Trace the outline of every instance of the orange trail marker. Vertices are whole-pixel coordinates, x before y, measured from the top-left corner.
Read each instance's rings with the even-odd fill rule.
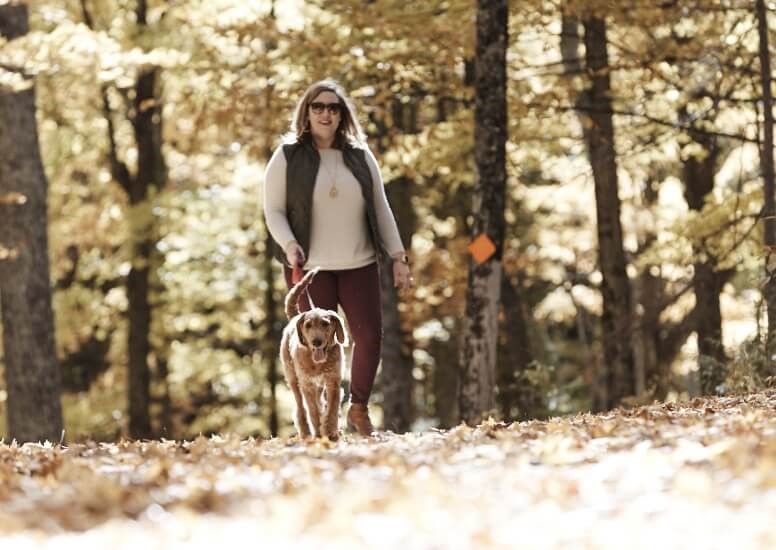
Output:
[[[484,233],[481,233],[468,247],[468,248],[474,259],[479,265],[490,259],[497,249],[491,239]]]

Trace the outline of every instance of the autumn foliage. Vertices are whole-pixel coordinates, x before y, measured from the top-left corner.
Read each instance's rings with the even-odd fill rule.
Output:
[[[290,398],[277,373],[277,342],[283,286],[277,265],[270,262],[260,204],[262,167],[284,131],[296,97],[312,81],[327,75],[339,79],[355,98],[411,256],[416,285],[411,295],[390,298],[384,367],[374,400],[375,409],[403,428],[449,427],[457,425],[460,359],[475,182],[475,7],[469,2],[338,2],[54,0],[29,2],[29,33],[0,43],[0,67],[18,68],[34,80],[41,157],[48,182],[49,249],[57,357],[62,371],[65,442],[112,441],[134,433],[132,417],[147,437],[178,439],[214,434],[265,437],[290,433]],[[768,388],[775,378],[764,315],[763,187],[759,163],[763,116],[757,15],[748,1],[628,2],[529,0],[510,3],[506,63],[507,88],[506,201],[495,401],[492,417],[505,421],[555,416],[619,404],[630,405]],[[600,213],[623,224],[617,274],[626,298],[615,300],[625,324],[613,326],[604,308]],[[607,401],[601,391],[614,367],[607,358],[607,341],[628,352],[624,389]],[[594,167],[609,166],[602,180],[618,187],[604,201],[596,197]],[[606,164],[591,159],[591,136],[609,135]],[[20,85],[19,74],[2,68],[0,85],[11,91]],[[0,416],[5,416],[9,387],[0,389]],[[407,378],[393,387],[396,368]],[[622,211],[613,215],[615,193]]]
[[[11,548],[41,548],[64,544],[96,549],[117,545],[165,547],[224,544],[297,548],[354,548],[366,545],[382,548],[512,548],[516,546],[621,548],[625,541],[638,540],[640,547],[721,547],[772,548],[776,541],[772,521],[776,508],[776,392],[722,398],[697,398],[688,402],[649,405],[597,415],[587,414],[510,424],[490,420],[475,428],[462,425],[448,431],[432,430],[402,435],[383,433],[373,442],[347,435],[339,442],[204,436],[188,441],[129,441],[65,445],[0,445],[0,531]]]

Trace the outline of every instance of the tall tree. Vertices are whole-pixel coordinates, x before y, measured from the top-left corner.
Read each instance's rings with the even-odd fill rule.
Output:
[[[279,420],[277,402],[277,387],[279,380],[279,359],[277,351],[277,344],[280,340],[283,323],[283,319],[278,313],[278,307],[282,305],[276,296],[275,276],[271,251],[274,245],[270,232],[262,219],[261,223],[264,236],[264,254],[256,254],[265,288],[262,298],[265,318],[260,328],[261,334],[258,340],[258,350],[267,368],[267,383],[269,387],[269,432],[272,437],[277,437],[279,429]],[[263,160],[266,164],[273,154],[272,145],[269,140],[272,134],[269,128],[264,130]],[[268,85],[265,91],[264,99],[266,112],[271,112],[273,108],[273,85]],[[269,41],[268,48],[272,50],[276,48],[274,41]],[[270,17],[274,18],[274,3],[273,1]]]
[[[599,266],[602,276],[601,289],[603,300],[602,325],[603,354],[606,368],[606,395],[604,403],[593,404],[597,408],[613,408],[625,397],[635,393],[631,339],[631,291],[626,269],[620,213],[620,205],[611,94],[610,72],[607,48],[607,27],[604,19],[597,16],[589,16],[584,19],[585,64],[591,85],[582,97],[582,107],[588,119],[584,133],[593,174],[595,190]]]
[[[501,331],[503,344],[499,350],[500,360],[498,366],[498,406],[504,419],[517,419],[524,420],[535,418],[543,413],[543,398],[535,384],[532,384],[527,374],[534,360],[529,341],[527,313],[523,298],[520,277],[514,284],[506,273],[502,279],[501,297],[503,316]]]
[[[653,265],[648,265],[633,281],[633,296],[634,325],[633,342],[635,390],[640,394],[648,389],[658,394],[658,386],[665,383],[664,373],[660,372],[657,360],[657,344],[659,340],[659,306],[663,288],[662,281],[658,274],[652,271]],[[660,181],[652,168],[641,188],[641,200],[644,207],[648,209],[654,208],[657,201]],[[639,234],[637,254],[652,245],[658,237],[653,228],[648,228]]]
[[[763,124],[763,140],[760,155],[764,196],[764,243],[767,250],[766,257],[766,278],[764,291],[768,318],[768,330],[766,338],[766,357],[772,357],[773,336],[776,331],[776,270],[773,266],[773,258],[776,253],[776,197],[773,150],[774,146],[774,137],[773,133],[774,125],[772,91],[771,86],[772,76],[770,60],[767,13],[764,0],[756,0],[756,8],[758,24],[759,44],[760,76],[762,90],[764,119]]]
[[[383,419],[384,427],[398,433],[409,431],[412,420],[412,388],[413,384],[412,371],[412,358],[407,349],[405,333],[402,329],[400,316],[398,292],[393,284],[392,263],[391,258],[385,258],[381,267],[382,303],[384,330],[380,384],[383,394]],[[390,182],[386,190],[390,203],[396,215],[403,243],[409,248],[412,232],[415,225],[415,218],[410,199],[411,182],[406,176]]]
[[[8,436],[22,442],[43,440],[58,441],[62,435],[63,422],[60,398],[61,386],[61,373],[56,355],[49,269],[47,226],[47,181],[42,164],[38,140],[34,86],[32,81],[21,69],[2,67],[0,72],[11,70],[21,76],[23,83],[17,90],[0,86],[0,181],[0,303],[2,311],[3,341],[6,382],[8,397]],[[0,37],[10,41],[28,33],[28,9],[25,4],[0,4]]]
[[[572,78],[581,74],[584,70],[583,60],[580,56],[581,39],[579,33],[580,22],[579,17],[567,9],[563,9],[562,20],[560,46],[564,69],[564,74]],[[590,393],[593,409],[600,410],[606,409],[607,382],[605,369],[592,353],[588,353],[591,360],[587,366],[591,371]],[[588,123],[583,109],[590,104],[587,92],[580,92],[577,97],[571,97],[575,104],[585,140],[588,141]],[[587,323],[585,314],[581,308],[577,308],[578,312],[578,318],[577,323],[580,328],[579,335],[584,347],[588,349],[586,328]]]
[[[503,246],[505,230],[506,147],[507,133],[506,94],[506,53],[508,41],[508,12],[506,0],[478,0],[476,22],[475,93],[475,158],[477,169],[477,182],[474,194],[472,233],[474,239],[485,235],[495,246],[495,251],[485,262],[470,262],[460,361],[461,374],[460,399],[460,414],[463,421],[473,424],[482,420],[483,415],[495,409],[495,397],[498,327],[498,315],[501,287]]]
[[[265,232],[264,249],[267,253],[257,256],[265,285],[265,290],[263,294],[263,300],[265,317],[261,329],[261,336],[259,340],[259,351],[267,367],[267,382],[270,391],[269,400],[269,431],[271,436],[277,437],[279,429],[279,420],[277,402],[277,386],[280,378],[278,365],[279,361],[277,350],[277,344],[280,340],[283,323],[283,319],[278,314],[279,301],[276,297],[276,291],[274,283],[275,276],[273,270],[271,254],[267,251],[272,250],[273,242],[270,234],[265,224],[262,224]]]
[[[148,357],[150,351],[149,336],[151,320],[151,307],[149,299],[149,279],[153,241],[153,219],[150,202],[153,190],[162,186],[166,179],[164,159],[162,153],[161,118],[162,108],[157,92],[160,71],[154,67],[143,68],[137,79],[132,110],[132,122],[138,153],[136,174],[128,182],[127,188],[133,215],[129,220],[133,227],[132,235],[134,250],[132,254],[132,266],[128,275],[127,285],[129,305],[129,424],[131,437],[147,437],[151,435],[150,412],[150,372]],[[147,26],[145,0],[139,0],[137,11],[138,25]]]
[[[383,396],[383,424],[385,428],[401,434],[409,430],[413,419],[412,394],[413,386],[411,346],[407,344],[412,335],[402,329],[399,294],[394,286],[392,260],[386,257],[381,266],[383,337],[379,386]],[[395,97],[391,106],[390,118],[378,120],[376,116],[371,117],[377,128],[375,137],[380,155],[385,155],[387,142],[397,134],[408,135],[417,133],[418,123],[417,97],[409,95]],[[402,243],[409,249],[417,221],[411,201],[413,182],[408,176],[402,176],[389,182],[386,186],[386,194],[396,217]]]
[[[716,271],[716,260],[711,250],[704,249],[704,242],[694,245],[694,254],[697,259],[694,263],[693,288],[696,300],[696,332],[698,340],[698,355],[701,390],[703,394],[712,394],[724,380],[726,358],[722,344],[722,322],[720,296],[724,280],[723,275]],[[720,151],[716,138],[707,134],[699,134],[691,130],[690,134],[694,141],[702,146],[702,158],[692,155],[683,160],[682,171],[685,197],[690,209],[697,212],[702,210],[708,194],[712,192]]]
[[[127,110],[132,128],[137,152],[137,164],[134,173],[119,159],[109,98],[105,87],[101,90],[110,143],[109,158],[112,176],[128,195],[130,208],[128,219],[130,226],[131,252],[131,266],[127,279],[128,315],[128,393],[129,435],[135,438],[153,437],[150,411],[151,393],[150,389],[151,377],[149,364],[151,313],[149,277],[153,262],[154,227],[151,201],[156,191],[166,182],[166,169],[162,151],[162,105],[158,94],[160,70],[153,65],[140,67],[132,92],[128,99],[131,103]],[[134,18],[141,31],[148,28],[146,0],[137,0]],[[85,0],[80,0],[84,18],[90,29],[94,26]]]

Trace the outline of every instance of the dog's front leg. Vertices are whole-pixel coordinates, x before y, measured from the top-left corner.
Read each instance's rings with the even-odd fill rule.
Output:
[[[310,437],[310,431],[307,414],[298,384],[291,384],[291,389],[296,402],[295,423],[299,437],[303,439]]]
[[[327,436],[330,440],[334,441],[338,439],[338,424],[340,400],[340,384],[338,380],[328,380],[324,389],[325,393],[326,405],[322,421],[323,421],[322,429],[323,435]]]
[[[320,423],[320,391],[312,384],[305,384],[302,388],[314,434],[316,438],[321,436]]]

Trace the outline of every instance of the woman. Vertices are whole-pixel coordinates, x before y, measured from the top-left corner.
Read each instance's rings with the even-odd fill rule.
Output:
[[[350,382],[350,406],[347,416],[347,425],[364,437],[374,432],[367,406],[380,358],[382,337],[381,292],[378,270],[380,259],[386,254],[392,258],[394,283],[401,291],[409,288],[411,281],[408,259],[384,191],[383,181],[376,160],[365,144],[365,139],[351,102],[342,87],[332,80],[323,80],[309,87],[298,103],[284,144],[275,151],[265,171],[264,210],[267,226],[277,246],[276,256],[283,263],[287,285],[292,286],[292,266],[321,267],[308,291],[315,306],[336,311],[341,306],[347,319],[354,345]],[[306,296],[299,305],[302,312],[310,309]]]

